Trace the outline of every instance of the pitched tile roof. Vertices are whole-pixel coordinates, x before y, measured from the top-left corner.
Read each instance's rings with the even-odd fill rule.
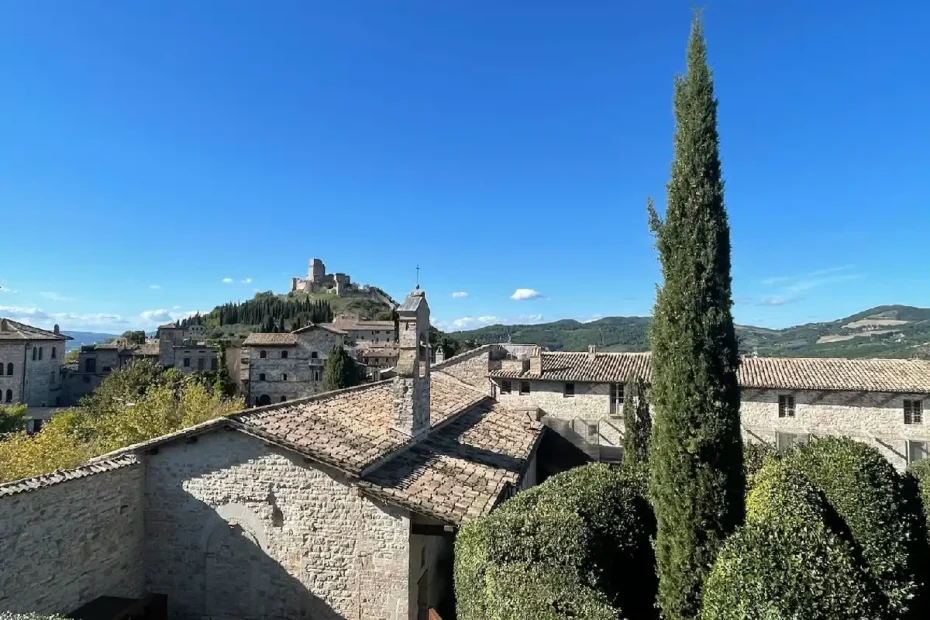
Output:
[[[252,333],[243,341],[243,346],[285,346],[296,345],[298,342],[298,337],[293,333]]]
[[[57,470],[51,473],[25,479],[11,481],[0,485],[0,497],[8,496],[40,489],[71,480],[85,477],[93,474],[106,472],[138,464],[136,456],[132,454],[123,454],[113,458],[94,461],[69,470]]]
[[[320,328],[338,335],[346,335],[345,331],[331,323],[315,323],[295,330],[291,333],[298,334]]]
[[[146,342],[145,344],[139,345],[134,349],[133,354],[134,356],[151,357],[159,357],[159,344],[156,342]]]
[[[365,478],[363,488],[409,508],[457,525],[470,518],[485,514],[493,508],[507,484],[517,485],[542,434],[542,426],[524,412],[517,411],[487,399],[433,432],[425,439],[390,460]]]
[[[15,341],[26,340],[72,340],[73,338],[60,333],[56,333],[4,318],[0,318],[0,340],[11,340]]]
[[[393,429],[394,411],[392,382],[383,381],[253,410],[247,410],[231,417],[248,428],[284,440],[324,462],[351,473],[359,474],[368,466],[400,447],[410,439],[406,435]],[[431,424],[436,425],[485,399],[485,395],[450,378],[436,376],[431,379],[430,391],[431,409]]]
[[[897,393],[930,393],[930,361],[895,359],[789,358],[743,357],[738,374],[740,386],[746,388],[800,390],[892,392]],[[640,376],[647,382],[651,380],[650,353],[597,353],[593,360],[588,353],[542,352],[541,373],[496,370],[489,373],[490,377],[568,382],[627,382]]]

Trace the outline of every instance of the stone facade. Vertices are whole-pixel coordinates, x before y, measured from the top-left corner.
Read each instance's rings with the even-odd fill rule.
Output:
[[[449,375],[482,391],[493,397],[493,384],[487,376],[491,366],[491,353],[497,345],[486,345],[476,349],[457,355],[435,365],[432,370]]]
[[[0,376],[0,403],[21,403],[36,407],[51,407],[63,404],[61,370],[67,337],[58,333],[58,326],[51,332],[5,319],[0,319],[0,365],[2,369]]]
[[[219,356],[219,349],[206,344],[204,340],[205,334],[205,328],[201,325],[194,325],[184,328],[173,325],[164,325],[159,327],[157,332],[158,348],[158,363],[167,368],[176,368],[185,373],[216,370]]]
[[[0,611],[49,613],[67,613],[94,598],[105,595],[131,597],[141,596],[145,589],[142,562],[143,523],[142,514],[142,490],[143,472],[138,464],[59,483],[40,490],[0,496]]]
[[[187,617],[399,619],[413,618],[408,609],[410,538],[409,515],[404,511],[378,504],[359,495],[338,473],[310,467],[292,453],[283,452],[236,432],[222,430],[199,436],[196,444],[174,443],[146,459],[145,560],[148,590],[169,593],[169,614]]]
[[[288,344],[250,344],[256,341],[261,342],[261,334],[255,334],[244,342],[242,359],[246,361],[244,371],[247,400],[251,405],[263,405],[301,398],[322,392],[325,363],[333,347],[343,344],[343,335],[321,327],[310,327],[291,334],[273,334],[269,336],[293,336]]]

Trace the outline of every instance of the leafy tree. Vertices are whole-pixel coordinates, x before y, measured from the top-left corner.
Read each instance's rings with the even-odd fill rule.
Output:
[[[26,415],[27,406],[20,404],[12,405],[0,406],[0,434],[19,432],[26,429]]]
[[[355,367],[355,363],[342,346],[340,345],[333,348],[326,362],[324,373],[324,390],[328,391],[341,389],[357,385],[359,381],[358,373]]]
[[[66,364],[79,361],[79,357],[80,349],[76,348],[66,352],[62,359],[62,363]]]
[[[651,418],[646,394],[645,383],[639,378],[627,387],[624,393],[623,412],[625,433],[624,434],[624,442],[623,461],[626,466],[633,468],[644,466],[648,463],[649,449],[649,439],[651,431]]]
[[[729,227],[724,202],[716,122],[717,106],[699,14],[694,16],[687,55],[687,74],[676,79],[674,102],[677,129],[665,220],[661,220],[649,201],[650,225],[656,239],[664,281],[658,292],[650,332],[653,371],[651,397],[655,412],[650,459],[651,476],[650,487],[658,525],[656,549],[660,582],[660,603],[665,619],[695,618],[700,609],[702,584],[722,542],[744,519],[744,479],[739,421],[738,348],[732,316]]]
[[[146,337],[144,330],[131,330],[124,332],[120,337],[127,340],[129,344],[138,344],[140,345],[145,343]]]
[[[214,392],[228,397],[235,395],[236,386],[229,373],[227,362],[227,354],[225,344],[221,344],[218,359],[218,369],[215,374],[215,380],[213,388]]]

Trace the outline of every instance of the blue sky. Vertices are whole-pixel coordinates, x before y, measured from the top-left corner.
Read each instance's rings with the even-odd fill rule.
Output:
[[[414,285],[418,263],[436,324],[449,328],[504,322],[649,314],[659,273],[644,206],[650,194],[663,206],[672,150],[672,76],[683,69],[691,1],[618,2],[240,1],[105,2],[4,2],[0,8],[0,237],[0,314],[42,325],[113,331],[145,326],[269,289],[282,293],[313,257],[400,297]],[[726,197],[732,228],[735,320],[774,327],[840,317],[884,302],[930,306],[930,276],[924,248],[930,225],[930,125],[927,121],[930,4],[914,1],[883,3],[787,0],[779,3],[709,0],[705,5],[705,27],[717,88]]]

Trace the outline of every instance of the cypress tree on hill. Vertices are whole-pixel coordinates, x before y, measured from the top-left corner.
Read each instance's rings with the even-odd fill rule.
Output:
[[[358,384],[358,372],[355,366],[355,362],[349,355],[342,346],[336,346],[332,350],[326,362],[324,372],[324,391],[336,390],[354,386]]]
[[[700,610],[701,588],[723,539],[742,523],[744,515],[744,479],[739,421],[738,350],[731,310],[732,305],[729,225],[725,209],[716,120],[717,108],[700,17],[694,16],[687,55],[687,75],[676,78],[674,108],[677,128],[665,220],[661,221],[650,201],[649,216],[661,262],[664,283],[658,292],[650,332],[653,371],[650,399],[655,411],[650,458],[650,493],[657,520],[656,556],[660,579],[659,602],[666,620],[696,618]]]
[[[623,413],[624,423],[623,462],[627,467],[636,468],[647,465],[649,454],[649,444],[651,428],[651,419],[643,379],[639,378],[627,386],[624,392]]]

